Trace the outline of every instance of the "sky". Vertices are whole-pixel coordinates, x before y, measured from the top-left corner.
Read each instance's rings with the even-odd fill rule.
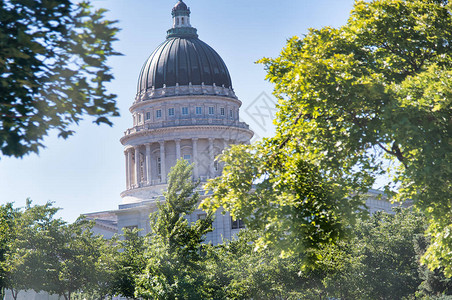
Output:
[[[23,207],[28,197],[36,204],[43,204],[50,200],[61,209],[58,216],[69,222],[74,221],[80,214],[117,209],[121,201],[120,193],[125,189],[125,164],[123,148],[119,141],[127,128],[131,127],[132,119],[129,110],[135,96],[138,76],[142,65],[153,51],[166,37],[166,30],[172,26],[171,11],[177,0],[93,0],[94,7],[107,9],[106,18],[118,21],[117,26],[121,29],[114,47],[124,55],[108,59],[115,79],[107,85],[109,92],[116,94],[121,116],[110,120],[115,124],[111,127],[106,125],[96,126],[89,117],[73,128],[77,133],[66,140],[57,137],[54,131],[44,139],[45,149],[41,149],[39,154],[32,154],[20,159],[0,156],[0,203],[14,202],[16,207]],[[272,135],[275,99],[272,95],[272,85],[265,80],[265,71],[262,65],[254,63],[262,57],[277,57],[289,37],[301,37],[308,32],[308,28],[337,27],[345,24],[353,5],[354,0],[259,0],[185,0],[191,11],[191,25],[198,29],[199,38],[215,49],[224,60],[230,72],[235,93],[242,102],[241,117],[256,132],[255,139]]]

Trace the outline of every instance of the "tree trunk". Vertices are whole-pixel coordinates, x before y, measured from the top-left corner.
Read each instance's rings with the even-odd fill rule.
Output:
[[[11,289],[12,296],[14,300],[17,300],[18,294],[20,292],[19,290]]]

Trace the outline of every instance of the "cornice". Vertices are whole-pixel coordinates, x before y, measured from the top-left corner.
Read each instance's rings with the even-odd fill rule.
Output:
[[[127,134],[120,139],[121,144],[125,146],[126,142],[132,139],[148,136],[162,135],[166,133],[170,133],[188,131],[192,130],[201,131],[237,131],[247,133],[252,137],[254,134],[252,130],[244,128],[227,125],[184,125],[186,126],[165,127],[154,129],[144,129],[133,133]],[[173,140],[172,138],[166,140]]]

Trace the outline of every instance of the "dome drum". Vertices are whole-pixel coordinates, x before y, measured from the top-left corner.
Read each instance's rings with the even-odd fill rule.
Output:
[[[154,99],[183,95],[189,96],[194,95],[205,95],[222,96],[237,99],[237,97],[231,87],[227,88],[223,86],[216,86],[214,83],[212,86],[203,84],[199,85],[192,85],[190,82],[188,85],[180,86],[177,82],[175,86],[167,87],[164,84],[164,88],[156,89],[153,87],[142,92],[136,95],[135,102],[136,103],[143,101]]]

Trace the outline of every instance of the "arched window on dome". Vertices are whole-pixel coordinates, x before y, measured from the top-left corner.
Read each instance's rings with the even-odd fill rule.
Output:
[[[177,27],[179,24],[179,20],[180,19],[176,18],[176,23]]]
[[[184,17],[182,17],[181,20],[181,24],[184,25],[185,23]]]

